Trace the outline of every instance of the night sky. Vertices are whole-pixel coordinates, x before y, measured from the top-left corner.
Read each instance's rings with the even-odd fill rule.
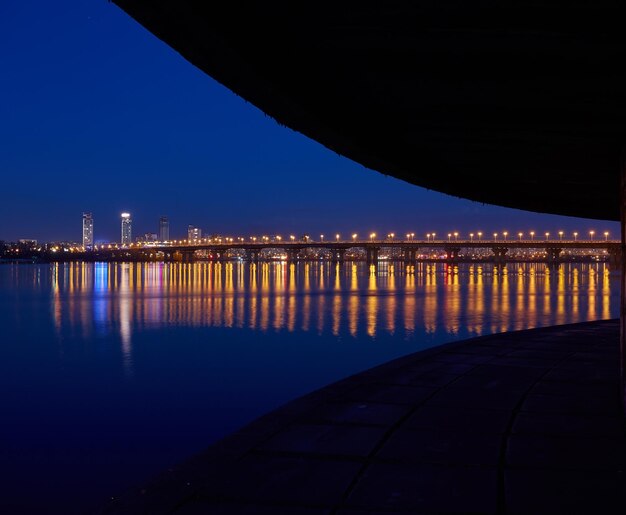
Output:
[[[119,241],[119,216],[122,211],[132,212],[134,236],[158,230],[159,215],[169,216],[172,237],[184,237],[188,223],[199,226],[208,234],[250,235],[255,234],[353,234],[414,232],[421,237],[432,230],[441,234],[482,230],[486,234],[507,229],[510,234],[534,229],[536,233],[595,229],[598,234],[608,229],[617,238],[619,224],[537,214],[488,206],[428,191],[367,169],[280,125],[184,60],[107,0],[2,0],[0,8],[0,241],[22,238],[80,241],[82,211],[94,213],[96,241]]]

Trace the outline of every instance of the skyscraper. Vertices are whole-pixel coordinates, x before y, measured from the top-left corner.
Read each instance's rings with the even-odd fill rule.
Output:
[[[168,217],[164,216],[160,216],[159,227],[159,238],[160,242],[169,241],[169,224]]]
[[[132,240],[132,221],[130,213],[121,213],[121,245],[127,245],[131,244]]]
[[[92,249],[94,240],[93,225],[93,220],[92,213],[83,213],[82,218],[82,246],[86,249]]]
[[[196,242],[200,240],[202,236],[202,230],[199,228],[189,224],[188,229],[188,242]]]

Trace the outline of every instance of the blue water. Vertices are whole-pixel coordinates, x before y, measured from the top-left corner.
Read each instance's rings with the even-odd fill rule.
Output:
[[[504,271],[489,265],[420,265],[408,270],[400,263],[382,263],[376,271],[363,264],[257,264],[88,264],[0,265],[0,409],[0,452],[3,478],[0,484],[0,513],[87,513],[113,495],[202,449],[245,423],[299,395],[387,360],[449,341],[497,332],[619,316],[619,279],[602,264],[563,265],[556,271],[540,265],[508,265]]]

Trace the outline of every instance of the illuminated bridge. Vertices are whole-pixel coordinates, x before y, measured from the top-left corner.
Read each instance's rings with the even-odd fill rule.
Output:
[[[360,250],[369,264],[378,262],[381,249],[395,251],[399,259],[408,263],[433,259],[433,253],[443,256],[438,258],[451,262],[459,261],[463,251],[477,250],[482,251],[472,259],[504,263],[510,250],[533,250],[538,251],[536,259],[554,263],[559,262],[566,251],[599,251],[607,254],[614,265],[619,262],[620,242],[615,240],[541,240],[537,239],[525,240],[479,240],[475,239],[425,240],[409,240],[386,239],[317,241],[309,240],[287,241],[266,239],[259,241],[237,241],[232,238],[223,238],[219,241],[207,239],[195,242],[181,241],[161,243],[140,243],[125,247],[114,245],[106,245],[94,250],[94,254],[107,258],[114,258],[132,257],[136,259],[148,258],[161,253],[166,260],[193,261],[203,251],[214,259],[222,259],[234,251],[244,251],[247,260],[254,261],[264,260],[263,250],[274,249],[284,252],[284,258],[290,261],[307,258],[302,252],[308,250],[325,250],[333,262],[343,262],[347,252]]]

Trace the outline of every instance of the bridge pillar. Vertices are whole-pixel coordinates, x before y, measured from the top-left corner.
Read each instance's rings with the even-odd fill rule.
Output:
[[[404,254],[404,260],[405,264],[414,264],[416,260],[416,249],[412,248],[405,248],[403,252]]]
[[[555,265],[559,263],[560,259],[560,255],[562,251],[562,249],[558,248],[548,248],[546,250],[548,263],[552,265]]]
[[[445,248],[446,256],[446,261],[449,262],[457,262],[459,258],[459,254],[461,249],[458,247],[447,247]]]
[[[492,251],[494,255],[494,262],[499,265],[504,264],[506,261],[506,255],[509,249],[506,247],[493,247]]]
[[[247,259],[252,263],[258,263],[259,259],[259,251],[257,250],[248,249],[246,252]]]
[[[332,249],[332,262],[335,263],[344,263],[345,249]]]
[[[366,249],[367,257],[367,263],[371,265],[372,264],[377,264],[378,262],[378,251],[379,249],[375,247],[369,247]]]
[[[609,270],[620,270],[622,258],[621,251],[618,249],[609,249]]]
[[[297,262],[299,250],[297,249],[287,249],[287,260],[290,264],[291,263]]]

